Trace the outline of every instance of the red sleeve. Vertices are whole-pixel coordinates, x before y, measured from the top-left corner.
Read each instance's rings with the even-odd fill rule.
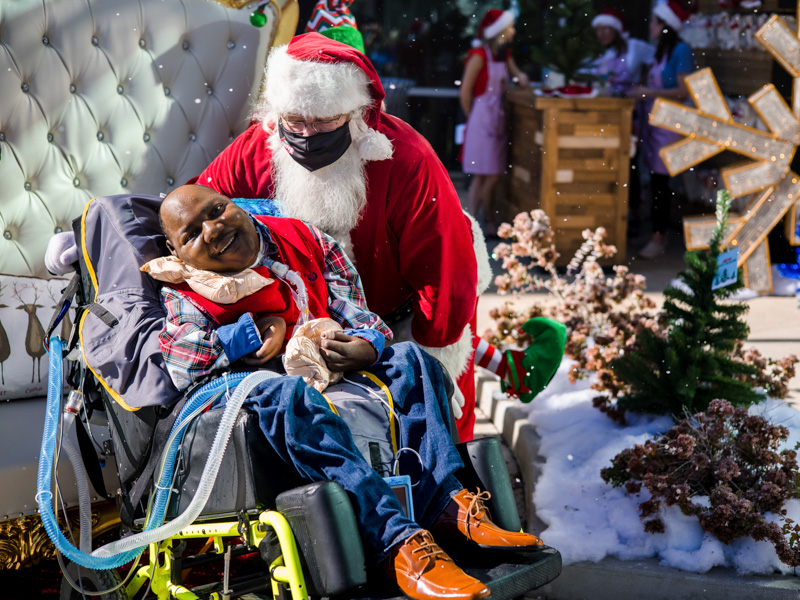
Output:
[[[473,90],[473,98],[482,95],[486,90],[488,78],[487,55],[484,48],[474,48],[469,50],[468,54],[464,61],[465,63],[474,55],[480,56],[483,60],[483,66],[476,79]]]
[[[273,189],[271,171],[271,152],[268,145],[268,137],[260,124],[254,124],[241,134],[225,149],[211,163],[196,179],[196,183],[210,187],[232,198],[273,198]]]
[[[395,156],[400,168],[394,168],[389,188],[392,192],[388,217],[397,236],[401,276],[414,288],[414,318],[412,322],[412,333],[416,342],[433,347],[441,347],[457,341],[472,318],[475,308],[477,288],[477,265],[469,222],[462,210],[457,194],[445,169],[425,140],[423,148],[407,157]]]

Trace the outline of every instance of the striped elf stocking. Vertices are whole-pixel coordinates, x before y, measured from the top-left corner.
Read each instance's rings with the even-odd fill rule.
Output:
[[[511,350],[501,351],[484,340],[480,340],[475,350],[475,364],[496,374],[501,379],[501,388],[503,392],[524,402],[529,402],[546,387],[558,368],[562,359],[566,340],[566,329],[564,325],[547,318],[538,317],[529,320],[521,328],[533,337],[533,343],[525,350]]]

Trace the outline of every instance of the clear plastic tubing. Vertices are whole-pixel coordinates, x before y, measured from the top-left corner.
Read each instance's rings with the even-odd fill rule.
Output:
[[[91,501],[88,480],[88,475],[80,452],[72,437],[72,429],[75,423],[76,413],[66,410],[63,414],[63,449],[72,465],[75,476],[78,494],[80,525],[80,550],[85,553],[91,552],[92,531],[91,520]]]
[[[269,258],[264,258],[264,264],[274,275],[288,284],[293,298],[300,314],[297,322],[295,328],[306,323],[310,320],[310,314],[308,306],[308,296],[305,284],[301,277],[297,272],[292,270],[286,265]]]
[[[184,429],[186,416],[191,414],[212,395],[219,394],[240,382],[224,411],[197,493],[183,514],[166,525],[157,526],[162,522],[168,499],[180,437],[171,435],[172,444],[167,447],[163,470],[157,488],[155,500],[145,531],[98,549],[91,555],[78,550],[66,539],[57,524],[52,507],[51,475],[52,471],[61,394],[63,344],[60,338],[53,336],[50,343],[48,394],[44,429],[38,469],[36,498],[45,530],[59,551],[71,561],[87,568],[98,570],[113,569],[133,561],[149,543],[155,543],[172,536],[195,520],[202,510],[210,494],[238,412],[250,391],[261,382],[279,375],[265,371],[249,374],[235,374],[214,380],[195,392],[185,405],[173,426],[173,431]]]

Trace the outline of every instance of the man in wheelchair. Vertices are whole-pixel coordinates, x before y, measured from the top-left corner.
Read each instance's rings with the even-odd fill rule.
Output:
[[[400,343],[384,349],[384,341],[393,335],[381,319],[366,308],[358,274],[337,243],[314,227],[297,220],[250,215],[226,197],[202,186],[183,186],[165,197],[159,213],[168,248],[176,260],[196,271],[188,278],[190,284],[166,285],[161,289],[167,310],[167,324],[159,339],[170,375],[179,390],[240,360],[251,366],[271,366],[297,322],[308,317],[331,316],[345,331],[329,332],[320,344],[320,354],[331,371],[365,370],[388,384],[403,446],[412,449],[421,464],[413,494],[416,520],[409,519],[389,485],[361,454],[348,427],[322,395],[298,377],[284,377],[259,384],[244,405],[257,414],[260,429],[279,457],[310,481],[335,480],[349,493],[363,538],[372,548],[380,568],[411,598],[483,598],[490,595],[489,588],[460,569],[436,542],[446,540],[483,548],[522,550],[539,548],[542,542],[534,535],[503,530],[491,521],[481,495],[465,490],[454,474],[463,464],[450,435],[447,385],[451,385],[438,362],[413,343]],[[229,294],[225,303],[205,298],[191,280],[221,277],[228,283],[245,269],[279,279],[250,294]]]

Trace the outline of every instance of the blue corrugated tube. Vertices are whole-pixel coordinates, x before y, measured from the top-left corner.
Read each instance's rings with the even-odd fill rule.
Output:
[[[50,341],[48,396],[43,436],[39,462],[36,498],[45,529],[58,550],[71,561],[84,567],[96,570],[113,569],[133,561],[148,545],[171,537],[190,524],[198,517],[210,494],[237,415],[246,397],[257,384],[278,375],[265,371],[230,374],[214,380],[195,392],[183,407],[173,426],[161,466],[161,473],[156,489],[154,502],[144,531],[99,548],[92,555],[81,552],[67,540],[57,525],[52,507],[51,476],[61,394],[63,344],[60,338],[53,336]],[[209,403],[235,386],[235,392],[227,403],[196,494],[185,511],[172,521],[162,526],[171,490],[175,461],[185,427]]]

